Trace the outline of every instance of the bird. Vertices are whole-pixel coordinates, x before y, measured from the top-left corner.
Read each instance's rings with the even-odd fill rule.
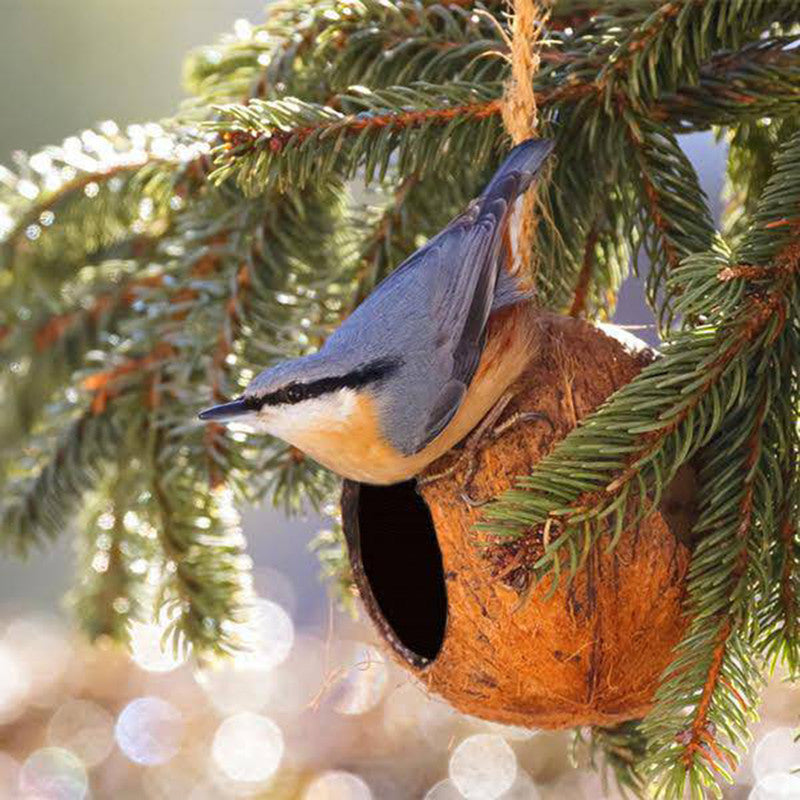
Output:
[[[444,228],[382,280],[328,338],[317,352],[273,365],[256,376],[237,399],[206,409],[199,414],[201,421],[235,422],[282,439],[344,479],[385,486],[411,479],[459,443],[496,421],[510,398],[508,391],[529,361],[537,345],[536,317],[530,294],[510,269],[513,246],[510,229],[514,208],[542,170],[554,147],[549,139],[529,139],[512,148],[480,195]]]

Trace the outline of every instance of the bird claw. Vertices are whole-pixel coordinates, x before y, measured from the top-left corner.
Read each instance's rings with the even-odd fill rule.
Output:
[[[490,499],[479,500],[472,497],[465,488],[461,490],[460,495],[461,500],[470,508],[478,508],[487,505],[490,501]]]
[[[460,494],[461,499],[469,508],[478,508],[488,504],[491,498],[483,500],[473,498],[469,492],[469,488],[478,470],[477,455],[485,438],[493,442],[500,438],[509,430],[520,424],[537,421],[545,421],[553,432],[556,428],[549,416],[541,412],[516,412],[503,422],[497,424],[499,418],[514,395],[508,394],[503,396],[478,427],[466,440],[462,451],[451,466],[441,472],[418,479],[417,484],[418,488],[450,476],[460,469],[466,460],[466,466]]]

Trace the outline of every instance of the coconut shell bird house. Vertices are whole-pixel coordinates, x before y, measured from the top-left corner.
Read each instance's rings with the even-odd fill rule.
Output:
[[[571,582],[562,577],[554,591],[547,581],[531,583],[529,567],[542,555],[544,533],[540,528],[504,547],[482,546],[475,533],[483,511],[463,501],[464,468],[418,488],[413,481],[387,487],[345,482],[342,501],[343,523],[356,586],[368,614],[391,654],[426,686],[463,712],[505,723],[548,728],[611,724],[642,716],[649,708],[659,681],[687,624],[682,605],[690,551],[685,541],[694,516],[693,476],[687,467],[679,473],[655,509],[624,532],[612,550],[604,540],[595,544]],[[514,426],[478,450],[477,472],[468,489],[474,498],[493,498],[513,485],[607,397],[630,380],[654,357],[648,350],[636,352],[589,323],[570,318],[542,316],[542,347],[533,355],[505,414],[537,411],[537,419]],[[456,449],[428,469],[435,474],[459,455]]]

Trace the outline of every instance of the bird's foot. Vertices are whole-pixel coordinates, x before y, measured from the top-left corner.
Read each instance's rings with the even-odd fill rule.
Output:
[[[450,476],[464,467],[464,474],[460,495],[463,502],[473,509],[487,504],[490,499],[480,500],[475,498],[470,494],[469,489],[478,471],[478,454],[487,444],[495,441],[517,425],[535,421],[544,421],[554,430],[553,422],[546,414],[538,412],[515,412],[500,424],[499,420],[514,395],[510,391],[502,396],[477,427],[466,439],[460,455],[449,467],[440,472],[418,479],[417,486],[424,486]]]
[[[470,498],[466,490],[473,480],[478,468],[477,455],[488,432],[494,427],[513,396],[513,393],[505,393],[484,418],[478,426],[465,440],[460,454],[449,467],[439,472],[424,477],[417,480],[417,487],[425,486],[450,476],[465,466],[465,476],[462,485],[461,497],[469,505],[477,504]]]

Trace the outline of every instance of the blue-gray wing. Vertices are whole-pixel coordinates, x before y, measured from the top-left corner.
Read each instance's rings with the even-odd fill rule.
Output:
[[[401,365],[388,383],[376,391],[383,431],[396,448],[408,455],[418,452],[440,434],[460,407],[481,357],[491,308],[505,306],[524,298],[512,278],[499,272],[503,258],[503,232],[510,206],[527,189],[552,149],[552,141],[530,140],[514,147],[482,193],[464,212],[387,277],[329,339],[324,348],[357,365],[368,359],[389,359]]]
[[[506,203],[499,199],[488,208],[484,206],[476,219],[476,209],[470,209],[413,256],[393,276],[389,286],[382,287],[373,314],[387,322],[386,335],[402,359],[401,373],[396,384],[405,387],[401,397],[391,396],[384,401],[390,405],[382,415],[387,435],[397,448],[409,455],[422,449],[441,433],[459,408],[480,360],[498,279]],[[396,309],[381,308],[387,301],[395,304]]]

